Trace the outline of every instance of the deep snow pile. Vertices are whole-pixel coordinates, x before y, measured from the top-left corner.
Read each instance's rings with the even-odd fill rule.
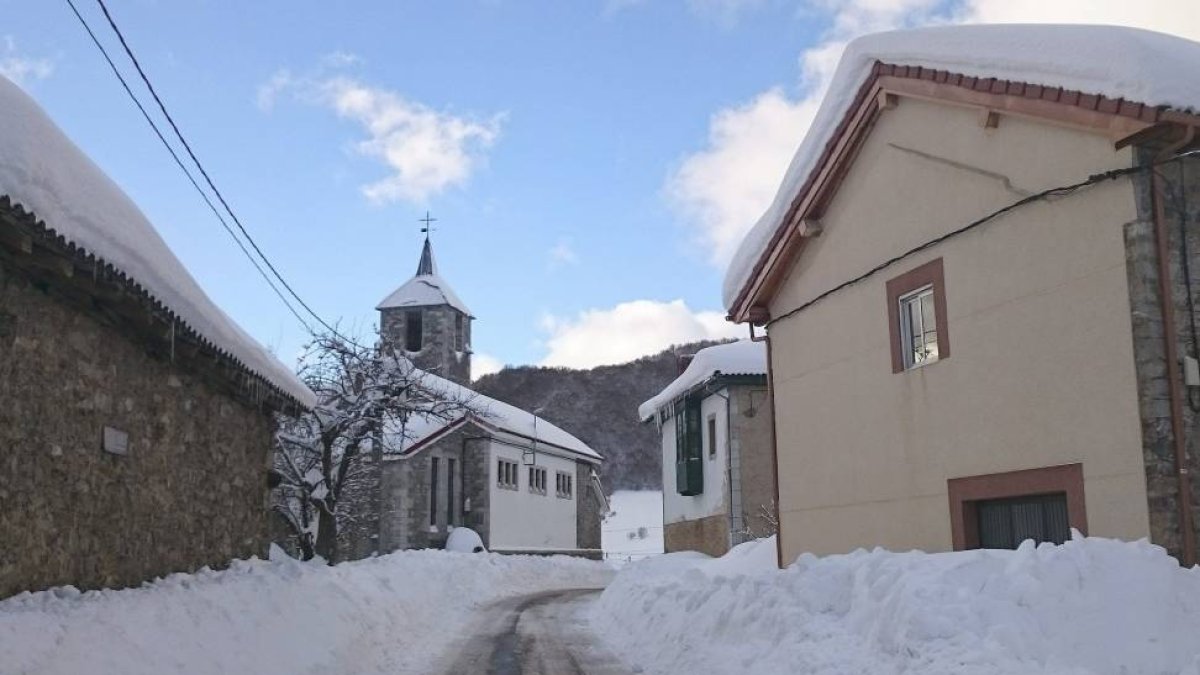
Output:
[[[632,564],[620,573],[592,610],[591,621],[611,649],[649,673],[872,673],[972,674],[1083,673],[1135,675],[1200,675],[1200,568],[1184,570],[1158,546],[1081,537],[1060,546],[1026,544],[1016,551],[976,551],[948,553],[865,551],[821,558],[805,555],[784,571],[771,570],[772,541],[752,542],[715,561],[699,554],[673,554]]]
[[[430,672],[433,663],[472,618],[482,603],[503,597],[556,588],[604,585],[612,571],[600,563],[575,559],[452,553],[441,551],[408,551],[333,567],[290,560],[237,562],[227,571],[172,576],[137,589],[80,593],[68,588],[0,600],[0,672],[4,675],[96,675],[245,674],[266,675],[412,673]]]

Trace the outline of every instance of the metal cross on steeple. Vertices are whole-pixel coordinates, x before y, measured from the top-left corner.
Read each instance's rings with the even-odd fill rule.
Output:
[[[421,228],[421,232],[425,234],[427,240],[431,232],[435,231],[431,224],[437,221],[437,219],[432,217],[428,211],[427,211],[424,218],[418,219],[418,221],[424,223],[424,227]]]

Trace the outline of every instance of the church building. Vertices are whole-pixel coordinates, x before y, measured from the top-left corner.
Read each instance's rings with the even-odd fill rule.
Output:
[[[381,458],[377,542],[370,548],[382,553],[400,549],[442,547],[452,529],[463,526],[476,530],[489,551],[568,554],[600,557],[600,518],[608,507],[597,474],[602,458],[578,438],[531,413],[470,390],[472,314],[437,271],[430,241],[426,236],[416,275],[379,303],[381,340],[403,353],[428,374],[429,384],[460,400],[469,401],[470,410],[449,421],[412,417],[389,445],[391,451]]]

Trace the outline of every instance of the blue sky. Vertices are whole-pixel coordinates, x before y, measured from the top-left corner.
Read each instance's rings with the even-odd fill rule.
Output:
[[[1143,3],[1085,2],[882,0],[787,2],[782,0],[358,2],[354,3],[113,0],[109,6],[181,127],[242,220],[293,286],[320,314],[366,333],[375,320],[374,304],[413,274],[420,247],[419,218],[428,208],[438,220],[433,242],[441,271],[477,316],[473,346],[483,362],[585,366],[625,360],[685,339],[731,334],[721,320],[719,288],[725,259],[772,195],[846,39],[869,30],[942,21],[983,20],[1090,21],[1126,23],[1200,37],[1194,11],[1178,0]],[[133,197],[210,296],[246,329],[290,363],[305,339],[303,330],[244,260],[138,115],[63,1],[0,0],[0,71],[21,82],[71,138]],[[106,44],[115,45],[93,0],[76,0]]]

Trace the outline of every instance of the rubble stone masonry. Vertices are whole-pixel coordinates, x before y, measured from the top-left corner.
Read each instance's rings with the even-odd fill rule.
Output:
[[[1169,390],[1161,308],[1158,291],[1159,275],[1153,214],[1152,183],[1149,173],[1141,173],[1132,179],[1139,217],[1125,226],[1126,252],[1134,346],[1150,524],[1151,539],[1178,557],[1182,551],[1179,484],[1176,476]],[[1169,269],[1179,354],[1197,357],[1200,353],[1200,317],[1195,316],[1200,304],[1200,158],[1193,158],[1160,166],[1164,190],[1165,225],[1168,233]],[[1200,389],[1185,387],[1183,415],[1191,483],[1192,523],[1200,523],[1200,413]],[[1155,149],[1140,149],[1138,163],[1153,162]]]
[[[35,283],[0,257],[0,597],[69,583],[83,589],[132,586],[159,575],[225,565],[232,559],[265,554],[269,536],[267,472],[269,468],[273,422],[269,412],[243,403],[165,357],[156,357],[96,308],[65,301],[47,283]],[[125,455],[105,451],[103,441],[106,426],[128,435]]]

